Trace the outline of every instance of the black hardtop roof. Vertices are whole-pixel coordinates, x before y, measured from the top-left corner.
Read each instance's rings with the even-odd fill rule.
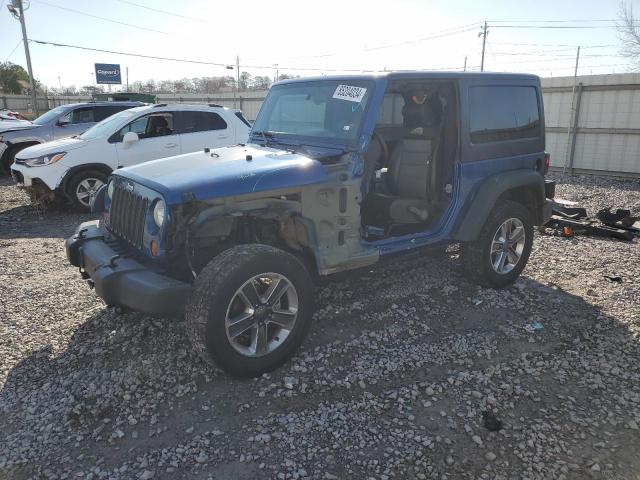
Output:
[[[378,80],[385,77],[389,80],[427,80],[432,79],[436,80],[470,78],[485,79],[492,78],[505,80],[506,79],[522,79],[535,80],[540,78],[537,75],[522,73],[482,72],[438,71],[393,71],[389,72],[384,72],[342,75],[310,77],[289,79],[277,82],[277,84],[281,84],[310,81],[353,80]]]

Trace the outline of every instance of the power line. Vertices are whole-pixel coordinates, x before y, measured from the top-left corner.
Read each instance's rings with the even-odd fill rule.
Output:
[[[125,52],[94,48],[76,45],[65,44],[40,40],[30,39],[29,41],[41,44],[90,51],[143,58],[167,61],[216,66],[225,68],[229,65],[224,63],[169,57],[165,57]],[[351,69],[294,67],[280,66],[280,70],[297,71],[341,72],[359,73],[366,72],[379,72],[381,69]],[[554,59],[553,57],[542,60],[531,60],[516,62],[508,62],[509,65],[513,64],[536,63],[547,62]],[[588,68],[592,68],[627,65],[629,64],[606,64],[602,65],[585,65],[580,67],[581,69]],[[273,65],[242,65],[246,68],[259,69],[273,69]],[[431,67],[424,70],[459,71],[460,67],[437,68]],[[575,67],[556,67],[551,70],[561,70]],[[467,69],[480,68],[477,66],[468,66]],[[393,69],[395,71],[412,70],[410,69]],[[562,60],[568,59],[563,57]]]
[[[204,23],[209,23],[208,21],[198,18],[188,16],[155,8],[144,5],[139,4],[131,1],[125,0],[117,0],[117,1],[137,7],[156,12],[188,20]]]
[[[515,56],[535,56],[546,57],[545,52],[494,52],[494,55]],[[586,55],[581,55],[581,57],[627,57],[626,55],[610,54],[590,54]],[[559,58],[564,57],[575,58],[575,54],[556,54],[551,56],[554,58]],[[558,51],[566,51],[567,49],[557,50]],[[546,51],[550,53],[554,51]]]
[[[471,24],[467,24],[438,31],[428,36],[415,39],[376,46],[371,47],[363,46],[361,50],[363,52],[380,50],[393,47],[420,43],[427,41],[461,33],[473,30],[478,27],[479,21]],[[291,57],[287,57],[288,60],[311,59],[323,58],[341,55],[345,52],[333,52],[331,53],[327,53],[315,55],[311,55]]]
[[[564,52],[572,50],[576,50],[573,48],[564,48],[560,49],[544,50],[535,51],[529,52],[531,51],[523,52],[494,52],[495,55],[512,55],[517,56],[526,55],[524,56],[533,55],[543,55],[549,53],[560,52]],[[574,56],[576,55],[571,55]]]
[[[418,43],[451,35],[462,33],[469,31],[474,30],[479,26],[479,22],[474,22],[474,23],[443,30],[435,33],[431,35],[413,40],[409,40],[370,48],[365,48],[364,51],[371,51],[405,45]]]
[[[574,56],[553,57],[549,57],[537,60],[530,60],[516,61],[506,60],[501,62],[496,60],[496,63],[501,64],[510,64],[508,65],[516,64],[537,63],[541,63],[553,61],[558,61],[571,60],[576,57]],[[597,55],[594,56],[588,55],[581,56],[581,58],[586,57],[610,57],[606,55],[603,56]]]
[[[157,33],[170,36],[177,36],[172,33],[154,29],[141,26],[120,21],[92,14],[78,10],[61,6],[47,2],[43,0],[31,0],[38,3],[62,10],[67,11],[81,15],[105,21],[112,23],[121,25],[146,31]]]
[[[5,61],[5,62],[9,61],[9,60],[15,52],[20,45],[22,44],[22,40],[19,40],[19,41],[8,56],[7,57]]]
[[[552,19],[550,20],[488,20],[489,23],[580,23],[603,22],[617,22],[617,19],[584,19],[564,20]]]
[[[591,29],[614,28],[618,28],[618,25],[496,25],[494,24],[490,27],[497,28],[509,28],[532,29]]]
[[[62,47],[106,53],[152,59],[188,63],[227,67],[228,64],[188,59],[183,59],[177,58],[156,56],[141,54],[93,48],[76,45],[66,44],[33,39],[28,40],[40,44]]]
[[[560,44],[551,44],[529,43],[522,43],[500,42],[491,42],[495,45],[504,45],[527,46],[531,46],[554,47],[570,47],[574,49],[578,47],[578,45]],[[619,47],[615,44],[609,44],[607,45],[591,45],[581,46],[581,48],[600,48]]]
[[[30,39],[29,41],[41,44],[62,47],[120,55],[159,60],[206,65],[217,66],[226,68],[229,64],[224,63],[169,57],[165,57],[141,54],[126,52],[95,48],[40,40]],[[289,67],[281,67],[279,68],[294,71],[321,71],[344,72],[378,71],[378,70],[344,69],[315,68]],[[246,68],[263,69],[273,69],[273,65],[242,65]]]

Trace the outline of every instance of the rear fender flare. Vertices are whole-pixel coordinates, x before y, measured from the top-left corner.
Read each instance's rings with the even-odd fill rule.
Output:
[[[526,188],[534,190],[537,202],[541,208],[545,199],[544,177],[539,172],[533,171],[514,170],[493,175],[484,180],[468,197],[462,209],[462,214],[453,229],[452,238],[458,242],[472,241],[476,239],[491,211],[499,198],[508,191],[521,188]],[[534,211],[532,214],[534,218],[538,218],[538,212]]]

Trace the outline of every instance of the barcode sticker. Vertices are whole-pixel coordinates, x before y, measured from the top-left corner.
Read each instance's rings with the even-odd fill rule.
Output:
[[[354,86],[344,85],[338,85],[333,95],[333,98],[345,100],[353,102],[360,103],[362,100],[367,90],[366,88]]]

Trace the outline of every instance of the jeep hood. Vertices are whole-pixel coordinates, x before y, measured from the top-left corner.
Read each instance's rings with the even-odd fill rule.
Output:
[[[52,153],[67,152],[82,147],[88,143],[79,138],[65,138],[63,139],[56,140],[35,145],[22,150],[16,155],[17,158],[22,159],[34,158]]]
[[[117,175],[128,178],[161,193],[168,204],[180,204],[190,199],[201,200],[232,196],[325,182],[327,178],[325,170],[320,162],[299,154],[253,145],[215,149],[208,152],[201,151],[148,162],[139,165],[118,170]]]

